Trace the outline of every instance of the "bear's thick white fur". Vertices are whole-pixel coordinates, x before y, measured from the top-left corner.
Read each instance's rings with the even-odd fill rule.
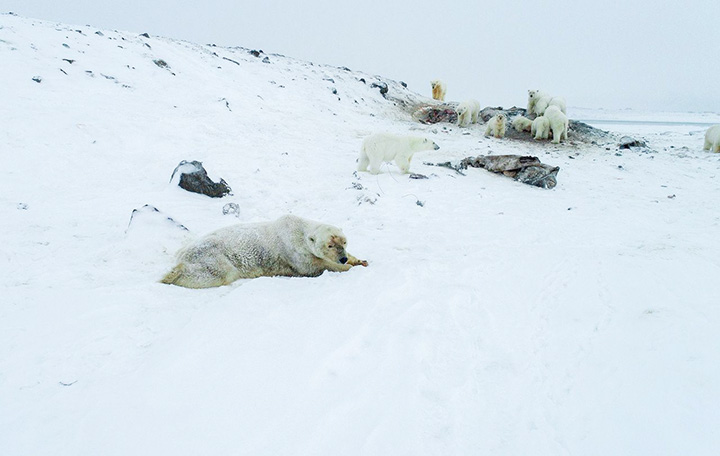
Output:
[[[531,115],[542,116],[547,108],[549,106],[553,105],[558,107],[562,112],[566,114],[566,102],[564,98],[559,96],[551,96],[538,90],[528,90],[528,100],[527,115]]]
[[[513,128],[517,131],[526,131],[530,132],[532,125],[532,121],[524,116],[518,116],[513,119],[512,124]]]
[[[238,279],[273,276],[317,277],[325,271],[346,271],[357,265],[367,266],[367,262],[359,260],[345,251],[346,239],[339,228],[287,214],[272,222],[245,224],[239,224],[223,228],[209,234],[178,252],[178,263],[160,282],[191,288],[203,288],[227,285]]]
[[[566,106],[566,102],[564,98],[562,97],[556,96],[551,98],[548,105],[551,106],[557,106],[563,114],[567,114]]]
[[[432,95],[433,99],[441,101],[444,101],[446,92],[446,88],[445,83],[437,79],[431,81]]]
[[[536,140],[545,139],[545,140],[549,138],[550,127],[550,123],[548,119],[544,116],[539,116],[533,120],[531,128],[531,134]]]
[[[358,171],[367,171],[369,165],[371,174],[378,174],[381,166],[383,162],[389,162],[394,160],[396,164],[400,169],[402,173],[408,173],[411,159],[416,152],[428,150],[436,150],[440,147],[429,139],[423,137],[407,136],[400,136],[388,133],[377,133],[364,139],[362,144],[358,162]]]
[[[527,115],[531,115],[535,113],[535,108],[538,100],[549,96],[543,92],[539,90],[528,90],[528,94]]]
[[[715,125],[708,129],[705,135],[704,150],[710,150],[715,153],[720,152],[720,125]]]
[[[501,138],[504,137],[506,128],[506,117],[503,113],[499,113],[492,117],[488,122],[486,127],[485,136],[493,136],[497,138]]]
[[[477,123],[478,116],[480,112],[480,104],[477,100],[471,99],[460,103],[457,109],[458,119],[458,126],[468,126],[466,125]]]
[[[544,117],[549,121],[550,129],[553,135],[553,143],[557,144],[563,139],[567,140],[567,137],[569,122],[567,117],[557,106],[553,105],[546,108]]]

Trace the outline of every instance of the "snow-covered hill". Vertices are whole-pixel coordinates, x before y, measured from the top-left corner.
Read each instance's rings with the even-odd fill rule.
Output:
[[[78,27],[2,15],[0,19],[0,151],[4,167],[0,191],[0,450],[3,455],[308,454],[711,455],[720,447],[720,335],[720,159],[702,150],[703,126],[642,132],[651,150],[618,150],[613,143],[589,144],[573,140],[561,145],[485,138],[482,125],[461,130],[450,124],[423,125],[410,119],[409,107],[429,100],[399,83],[363,73],[235,48],[222,48],[133,33]],[[214,289],[190,290],[156,283],[172,264],[174,251],[190,238],[233,223],[271,220],[287,212],[343,227],[351,254],[369,260],[371,266],[312,279],[261,278]],[[440,145],[440,151],[417,153],[410,169],[430,179],[410,179],[389,164],[379,176],[353,172],[362,137],[377,131],[427,135]],[[561,168],[554,190],[531,187],[480,169],[469,169],[465,175],[425,164],[490,153],[532,155]],[[214,179],[225,178],[234,194],[218,200],[186,192],[168,182],[173,169],[183,159],[202,161]],[[139,217],[128,228],[131,212],[147,203],[162,210],[163,217]],[[222,214],[228,202],[239,204],[239,217]],[[166,222],[165,215],[188,227],[189,234]],[[373,83],[388,83],[387,99]]]

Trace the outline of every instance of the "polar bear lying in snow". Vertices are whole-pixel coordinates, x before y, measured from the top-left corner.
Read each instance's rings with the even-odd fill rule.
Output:
[[[407,136],[399,136],[388,133],[377,133],[364,139],[362,144],[358,162],[358,170],[366,172],[369,164],[371,174],[378,174],[381,166],[383,162],[389,162],[394,160],[396,164],[403,173],[408,173],[412,157],[416,152],[428,150],[438,150],[439,146],[432,141],[423,137]]]
[[[713,152],[720,152],[720,125],[715,125],[708,129],[705,135],[704,150],[710,150]]]
[[[340,272],[349,270],[353,266],[367,266],[367,261],[356,259],[345,250],[346,238],[339,228],[287,214],[272,222],[245,224],[239,224],[223,228],[209,234],[178,252],[178,263],[160,282],[191,288],[203,288],[227,285],[238,279],[271,276],[317,277],[327,270]]]

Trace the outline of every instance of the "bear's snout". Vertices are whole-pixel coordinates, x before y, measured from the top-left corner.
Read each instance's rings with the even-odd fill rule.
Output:
[[[339,261],[342,265],[343,264],[347,263],[348,259],[347,257],[343,256],[343,257],[339,259]]]

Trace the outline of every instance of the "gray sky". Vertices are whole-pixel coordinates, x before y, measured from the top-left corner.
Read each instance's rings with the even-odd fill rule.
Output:
[[[429,80],[438,78],[447,82],[447,100],[478,99],[482,105],[525,106],[528,88],[565,96],[570,107],[611,108],[720,112],[720,0],[554,1],[514,2],[417,0],[413,2],[321,0],[267,0],[260,2],[209,0],[191,2],[164,0],[0,0],[0,11],[43,20],[160,35],[202,43],[253,48],[320,63],[342,66],[407,82],[411,89],[430,96]]]

